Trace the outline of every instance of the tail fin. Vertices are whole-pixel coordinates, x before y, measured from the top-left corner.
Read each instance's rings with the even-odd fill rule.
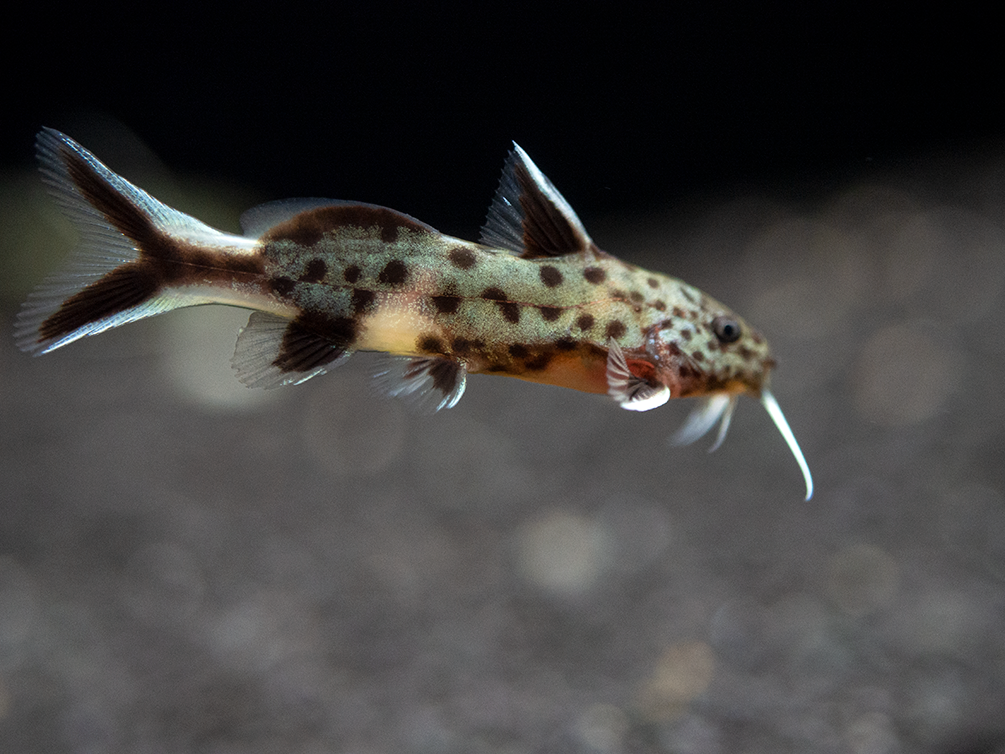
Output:
[[[179,307],[200,302],[171,290],[178,275],[176,261],[185,248],[219,244],[224,235],[189,216],[170,208],[109,170],[89,152],[67,136],[51,129],[44,129],[38,134],[36,145],[41,173],[53,196],[81,233],[82,241],[68,268],[47,278],[29,297],[19,314],[15,330],[17,345],[23,350],[40,355],[83,337]]]

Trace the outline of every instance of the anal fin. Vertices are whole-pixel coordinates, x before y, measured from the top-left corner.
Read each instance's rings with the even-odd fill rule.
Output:
[[[375,383],[382,392],[390,396],[403,398],[418,408],[434,412],[446,408],[452,408],[461,398],[465,390],[467,369],[462,360],[440,356],[421,356],[417,357],[382,355],[380,366],[375,374]]]
[[[332,368],[346,360],[352,352],[345,345],[318,335],[306,329],[295,320],[291,320],[269,313],[256,311],[251,314],[248,324],[239,334],[232,363],[241,382],[250,387],[272,388],[293,384],[299,384]]]

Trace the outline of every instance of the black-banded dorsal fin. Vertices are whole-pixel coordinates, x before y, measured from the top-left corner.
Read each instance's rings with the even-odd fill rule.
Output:
[[[438,233],[434,228],[404,213],[382,206],[358,202],[322,199],[290,199],[263,204],[245,212],[240,219],[245,236],[273,240],[292,240],[305,245],[316,243],[325,233],[347,227],[354,227],[366,229],[375,228],[379,230],[381,240],[387,243],[395,243],[401,230],[425,233]]]
[[[575,212],[522,148],[516,142],[505,163],[502,176],[480,236],[481,244],[506,249],[528,259],[586,252],[595,247]]]

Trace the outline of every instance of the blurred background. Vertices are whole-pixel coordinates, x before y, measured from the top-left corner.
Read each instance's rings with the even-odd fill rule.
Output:
[[[291,4],[221,17],[176,5],[62,15],[46,6],[3,28],[4,106],[0,121],[0,331],[0,567],[0,749],[12,752],[816,752],[1005,752],[1005,479],[1001,377],[1005,348],[1005,124],[1000,106],[1001,47],[980,32],[981,18],[884,14],[876,9],[583,6],[552,19],[543,8],[330,3],[309,8]],[[11,333],[20,301],[71,252],[75,234],[45,195],[33,163],[33,136],[42,124],[62,129],[154,196],[228,231],[251,205],[289,196],[327,196],[390,205],[453,235],[476,239],[512,139],[521,144],[577,210],[599,246],[634,263],[681,277],[735,308],[770,337],[779,364],[772,386],[814,471],[818,493],[806,504],[798,469],[761,407],[742,401],[725,445],[714,454],[666,443],[691,406],[686,403],[635,416],[600,397],[497,378],[472,378],[458,407],[429,418],[372,395],[367,355],[296,389],[246,391],[229,372],[229,355],[247,312],[205,307],[138,323],[35,360],[16,351]]]

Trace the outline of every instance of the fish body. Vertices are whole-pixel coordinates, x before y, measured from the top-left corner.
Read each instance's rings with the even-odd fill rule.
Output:
[[[679,396],[704,399],[677,437],[691,442],[720,421],[719,443],[724,437],[738,394],[754,395],[767,407],[803,470],[809,498],[813,488],[806,463],[766,384],[773,362],[765,338],[725,306],[681,280],[633,266],[599,249],[565,200],[519,146],[513,146],[479,243],[450,237],[405,214],[375,205],[319,199],[274,202],[251,210],[242,217],[243,236],[223,233],[163,204],[109,170],[89,152],[64,134],[46,128],[38,135],[37,148],[44,180],[81,232],[84,240],[69,269],[50,278],[28,299],[19,318],[16,333],[19,347],[37,355],[127,322],[182,307],[210,303],[234,305],[253,310],[247,327],[239,334],[233,362],[239,378],[250,387],[271,387],[302,382],[337,365],[356,350],[386,353],[378,379],[388,394],[408,396],[439,409],[457,404],[469,373],[495,374],[612,396],[625,409],[647,410]]]

